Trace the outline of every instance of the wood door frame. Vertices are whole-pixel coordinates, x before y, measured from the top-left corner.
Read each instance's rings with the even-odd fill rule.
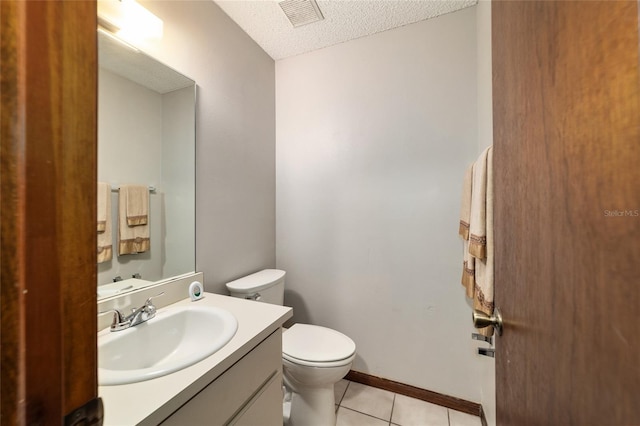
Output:
[[[1,212],[1,378],[1,424],[62,424],[65,415],[97,397],[96,235],[97,123],[97,23],[96,4],[92,1],[1,1],[0,6],[2,89],[0,172],[2,201]]]

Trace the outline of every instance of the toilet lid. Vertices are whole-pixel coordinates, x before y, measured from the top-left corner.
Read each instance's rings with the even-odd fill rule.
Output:
[[[266,269],[260,271],[233,281],[226,283],[226,288],[230,291],[238,293],[248,293],[261,291],[271,286],[271,285],[284,278],[286,272],[282,270],[272,269]]]
[[[335,330],[319,326],[304,324],[295,324],[283,333],[283,355],[300,360],[314,362],[328,362],[342,360],[347,358],[353,355],[356,349],[355,344],[350,338]]]

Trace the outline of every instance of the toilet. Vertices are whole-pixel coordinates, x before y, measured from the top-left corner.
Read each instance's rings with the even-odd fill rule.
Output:
[[[334,385],[348,373],[355,357],[356,344],[347,336],[333,329],[309,324],[295,324],[283,332],[283,371],[285,390],[283,405],[284,424],[288,426],[315,425],[319,426],[336,425],[334,393]],[[274,269],[267,269],[225,284],[231,296],[263,302],[282,305],[284,300],[284,287],[285,271]]]

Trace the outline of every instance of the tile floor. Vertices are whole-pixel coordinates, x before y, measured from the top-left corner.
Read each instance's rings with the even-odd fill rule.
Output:
[[[337,426],[481,426],[481,421],[479,417],[464,413],[388,391],[345,380],[341,380],[335,387],[335,398],[337,413]]]

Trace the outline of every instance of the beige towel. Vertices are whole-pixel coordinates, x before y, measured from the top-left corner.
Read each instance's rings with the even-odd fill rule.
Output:
[[[485,212],[485,230],[484,234],[486,242],[484,253],[484,258],[475,258],[475,275],[474,308],[490,315],[494,312],[494,268],[493,201],[493,169],[492,146],[486,150],[486,169]],[[485,336],[493,336],[493,326],[478,331]],[[471,230],[474,230],[472,218]]]
[[[135,226],[146,225],[148,220],[149,202],[149,192],[148,187],[139,185],[123,185],[121,188],[121,195],[123,186],[127,192],[125,205],[126,207],[126,217],[128,226]]]
[[[123,185],[120,187],[119,198],[118,239],[118,254],[121,255],[141,253],[150,250],[150,233],[148,215],[149,195],[147,186],[131,185]],[[135,197],[135,201],[130,199]],[[130,226],[130,217],[132,225]]]
[[[475,258],[469,254],[468,250],[469,244],[468,240],[464,240],[463,243],[464,256],[463,257],[463,271],[461,280],[462,284],[465,288],[467,298],[473,298],[474,296],[475,288],[476,284],[475,279]]]
[[[99,234],[105,231],[107,217],[109,217],[110,213],[107,209],[107,204],[110,200],[111,191],[110,186],[106,183],[102,182],[98,182],[97,187],[97,230]]]
[[[474,271],[474,258],[468,253],[469,239],[469,225],[471,209],[472,183],[472,164],[467,169],[464,177],[461,204],[459,227],[459,234],[463,240],[463,269],[461,283],[465,287],[467,297],[472,298],[474,293],[475,282]]]
[[[469,240],[469,226],[471,210],[472,182],[472,177],[473,165],[470,165],[467,169],[464,176],[460,215],[459,228],[459,235],[465,240]]]
[[[98,183],[97,218],[97,263],[102,263],[112,259],[112,237],[111,214],[111,186],[105,183],[100,182]]]
[[[484,259],[486,255],[486,198],[487,176],[487,154],[490,148],[486,148],[473,165],[473,174],[470,221],[469,250],[470,254],[479,259]]]

